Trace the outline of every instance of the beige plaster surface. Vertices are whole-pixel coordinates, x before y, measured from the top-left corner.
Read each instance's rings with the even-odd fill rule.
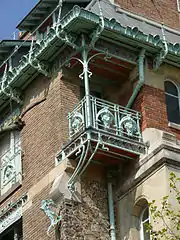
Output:
[[[170,80],[176,83],[180,83],[180,79],[179,77],[180,73],[180,69],[173,66],[168,65],[163,63],[157,71],[152,70],[154,69],[149,69],[146,63],[145,68],[145,84],[159,89],[164,90],[164,81],[166,80]]]
[[[164,166],[148,178],[138,186],[136,188],[121,199],[119,200],[118,205],[118,225],[117,223],[118,229],[118,239],[137,240],[139,239],[139,216],[135,216],[136,208],[140,200],[145,198],[149,203],[153,200],[155,200],[158,206],[159,205],[161,204],[161,199],[168,194],[168,174],[167,167]]]

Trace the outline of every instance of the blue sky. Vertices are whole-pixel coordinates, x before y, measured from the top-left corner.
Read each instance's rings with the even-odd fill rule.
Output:
[[[39,0],[0,0],[0,40],[5,39],[9,39],[12,34],[16,29],[17,24],[21,21],[26,14],[31,10],[38,1]]]

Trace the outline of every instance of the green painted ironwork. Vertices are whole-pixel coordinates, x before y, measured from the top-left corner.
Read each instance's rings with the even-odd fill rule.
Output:
[[[46,215],[49,219],[50,221],[50,227],[49,225],[47,232],[47,234],[50,238],[50,234],[49,233],[52,227],[56,226],[62,219],[62,217],[57,215],[53,209],[51,208],[56,207],[56,206],[52,199],[45,199],[47,200],[42,200],[41,203],[41,207],[40,207],[41,209]]]
[[[165,59],[168,53],[168,46],[164,31],[163,26],[162,27],[163,40],[162,42],[163,46],[162,44],[162,48],[160,52],[155,58],[153,64],[153,66],[154,70],[158,70],[158,69]]]
[[[8,87],[16,83],[23,75],[24,82],[29,78],[29,74],[32,70],[32,68],[46,75],[49,75],[43,62],[46,54],[51,51],[55,44],[57,44],[57,39],[59,39],[59,45],[65,44],[78,51],[78,52],[82,52],[82,46],[78,46],[78,36],[72,34],[72,31],[76,31],[75,26],[81,31],[79,27],[83,25],[83,29],[86,30],[86,27],[92,30],[91,39],[89,46],[89,50],[95,47],[97,40],[103,35],[106,39],[110,38],[119,39],[123,43],[130,45],[135,49],[137,45],[144,48],[149,52],[158,53],[154,61],[155,70],[157,69],[163,61],[177,65],[177,59],[179,59],[180,53],[180,43],[173,44],[169,43],[164,37],[162,39],[159,35],[154,36],[150,34],[146,34],[140,31],[137,27],[123,26],[114,19],[104,19],[100,8],[100,15],[91,12],[81,8],[78,6],[74,6],[73,8],[63,19],[55,21],[52,27],[48,31],[44,38],[33,45],[33,47],[28,54],[23,56],[18,66],[6,72],[6,83],[7,81],[6,91],[0,91],[0,98],[2,99],[5,94],[7,97],[9,92]],[[35,30],[27,40],[35,34],[45,21],[59,9],[59,14],[62,6],[61,0],[53,11]],[[1,66],[2,67],[23,45],[24,43],[19,46]],[[171,62],[173,58],[175,62]],[[84,52],[83,54],[85,58]]]
[[[112,184],[109,179],[108,181],[108,199],[109,213],[110,229],[110,234],[111,240],[116,240],[116,234],[115,223],[114,208],[113,192]]]
[[[20,94],[18,94],[16,90],[11,88],[8,83],[7,78],[8,73],[7,68],[7,64],[6,64],[4,72],[0,85],[0,91],[6,96],[11,99],[15,101],[19,104],[23,103],[22,102],[22,100],[20,98]]]
[[[132,105],[140,90],[143,85],[145,80],[144,77],[144,65],[145,53],[145,49],[142,49],[142,50],[139,55],[138,64],[139,76],[139,80],[134,90],[132,95],[129,100],[126,106],[128,108],[130,108]]]
[[[126,108],[116,104],[91,96],[90,95],[90,100],[92,119],[92,125],[93,129],[100,130],[114,136],[129,138],[133,141],[137,141],[142,142],[142,136],[140,130],[140,113],[131,109]],[[75,108],[68,116],[69,122],[69,138],[72,139],[78,134],[88,128],[88,124],[87,109],[87,104],[86,97],[84,97]]]
[[[102,33],[104,29],[104,19],[101,6],[100,4],[100,0],[98,0],[98,4],[100,12],[99,22],[96,29],[95,30],[92,34],[91,37],[92,38],[90,44],[89,43],[89,48],[94,48],[96,42],[100,37],[100,36]]]

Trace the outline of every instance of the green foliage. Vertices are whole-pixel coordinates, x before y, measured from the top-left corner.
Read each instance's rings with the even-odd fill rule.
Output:
[[[157,206],[155,200],[153,200],[150,204],[149,202],[150,217],[151,223],[147,224],[147,231],[149,231],[152,237],[152,239],[157,240],[180,240],[180,210],[179,212],[180,206],[180,178],[177,178],[175,174],[174,173],[170,173],[169,182],[170,187],[170,191],[174,197],[175,199],[173,205],[169,202],[169,196],[164,196],[162,200],[160,208],[158,207]]]

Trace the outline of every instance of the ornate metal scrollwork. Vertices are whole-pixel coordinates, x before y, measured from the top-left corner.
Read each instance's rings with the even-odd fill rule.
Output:
[[[119,122],[120,130],[124,133],[125,133],[129,136],[137,136],[139,134],[138,131],[136,121],[130,116],[132,115],[127,115],[125,116],[121,119],[120,124]]]
[[[82,114],[78,112],[76,112],[73,116],[71,120],[71,134],[74,134],[79,131],[79,130],[83,125],[84,123],[84,119]]]
[[[96,119],[98,122],[102,122],[104,127],[106,128],[110,128],[111,124],[113,123],[114,117],[114,116],[111,112],[108,107],[105,107],[99,111],[97,115]]]

